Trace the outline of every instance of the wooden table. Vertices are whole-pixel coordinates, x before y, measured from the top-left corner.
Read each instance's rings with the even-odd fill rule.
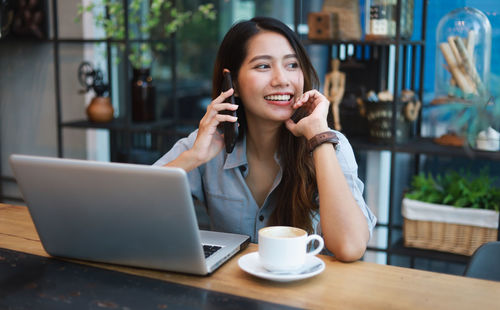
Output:
[[[328,256],[320,256],[326,263],[326,271],[315,277],[297,282],[281,283],[258,279],[242,271],[237,264],[239,256],[257,250],[257,245],[252,244],[244,251],[224,265],[212,275],[204,277],[102,264],[79,262],[83,264],[147,278],[185,285],[184,287],[194,287],[212,292],[217,292],[239,296],[263,302],[269,302],[287,306],[311,309],[481,309],[500,309],[500,282],[481,280],[399,267],[382,265],[367,262],[341,263]],[[0,204],[0,248],[8,249],[45,257],[49,256],[42,247],[30,216],[26,207]],[[0,283],[0,290],[4,284]]]

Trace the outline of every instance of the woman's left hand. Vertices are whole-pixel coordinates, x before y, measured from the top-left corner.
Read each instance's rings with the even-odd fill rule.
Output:
[[[286,127],[296,136],[303,136],[307,139],[309,139],[316,135],[325,131],[329,130],[327,119],[330,103],[326,97],[317,90],[310,90],[301,95],[292,106],[294,110],[301,108],[306,109],[307,115],[296,123],[289,119],[285,122]]]

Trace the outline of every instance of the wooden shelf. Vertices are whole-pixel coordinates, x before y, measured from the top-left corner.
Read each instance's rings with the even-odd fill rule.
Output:
[[[375,46],[383,46],[398,45],[396,44],[403,45],[414,45],[418,46],[425,45],[425,41],[400,40],[399,42],[394,39],[380,40],[372,40],[368,41],[362,40],[317,40],[305,39],[302,40],[303,44],[308,45],[338,45],[343,44],[347,45],[352,44],[352,45]]]
[[[126,120],[122,119],[114,119],[110,122],[106,123],[101,123],[91,122],[87,120],[78,120],[65,122],[61,123],[61,126],[66,127],[76,128],[99,129],[104,129],[118,131],[127,131],[134,132],[149,131],[160,128],[168,127],[173,125],[174,121],[170,119],[161,120],[157,121],[136,123],[127,124]]]
[[[500,152],[480,151],[465,147],[445,146],[433,142],[433,138],[425,137],[418,137],[410,139],[407,143],[391,144],[379,144],[371,142],[369,138],[360,138],[356,137],[354,138],[349,138],[349,140],[355,150],[393,151],[401,153],[420,154],[457,157],[468,157],[472,159],[479,159],[496,160],[500,161]]]

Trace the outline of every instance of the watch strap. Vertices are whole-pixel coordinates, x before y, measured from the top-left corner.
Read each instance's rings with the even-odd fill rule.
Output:
[[[339,142],[339,140],[335,132],[330,130],[331,131],[327,131],[317,134],[307,141],[307,146],[310,153],[311,153],[320,145],[324,143],[332,143],[335,149]]]

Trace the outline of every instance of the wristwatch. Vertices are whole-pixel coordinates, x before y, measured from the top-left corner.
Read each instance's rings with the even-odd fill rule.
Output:
[[[312,153],[315,149],[315,148],[324,143],[332,143],[335,149],[339,142],[339,140],[335,132],[330,130],[331,131],[326,131],[318,134],[314,136],[310,139],[308,140],[307,145],[309,152]]]

